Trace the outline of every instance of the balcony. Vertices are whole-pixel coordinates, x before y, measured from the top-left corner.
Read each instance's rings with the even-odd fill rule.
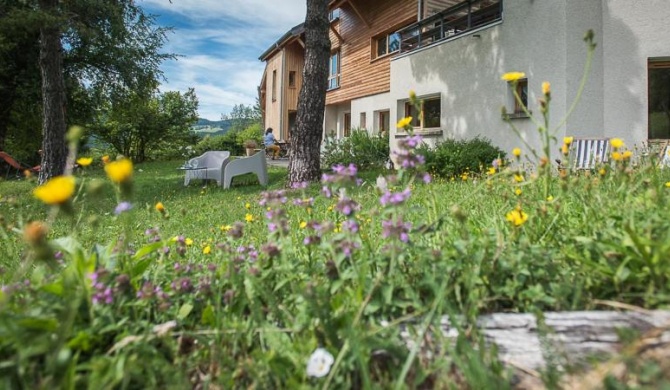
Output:
[[[457,4],[407,27],[399,31],[401,38],[400,53],[406,53],[437,42],[463,34],[483,26],[502,20],[503,8],[503,0],[465,0]]]

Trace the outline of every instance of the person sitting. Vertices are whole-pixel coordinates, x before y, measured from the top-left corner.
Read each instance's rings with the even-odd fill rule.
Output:
[[[272,128],[268,128],[265,133],[264,140],[264,145],[266,150],[269,150],[273,152],[272,159],[273,160],[274,160],[278,157],[280,152],[280,148],[276,143],[276,139],[273,134],[273,130]]]

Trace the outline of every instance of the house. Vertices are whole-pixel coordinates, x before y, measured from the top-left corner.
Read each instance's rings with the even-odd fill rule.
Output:
[[[527,76],[515,86],[534,116],[540,117],[538,99],[542,97],[541,84],[545,81],[551,82],[550,128],[559,127],[555,137],[571,136],[597,138],[620,137],[630,145],[670,138],[670,32],[663,27],[670,18],[670,0],[622,0],[331,0],[330,9],[339,9],[339,17],[330,22],[332,49],[324,125],[325,133],[343,137],[354,127],[364,128],[373,133],[389,130],[391,146],[406,135],[395,128],[396,120],[412,115],[416,131],[431,145],[445,138],[471,138],[481,134],[506,151],[523,145],[501,116],[501,107],[505,107],[526,143],[536,148],[541,147],[536,123],[523,113],[513,97],[512,85],[499,79],[504,72],[521,71]],[[564,121],[580,88],[587,56],[584,33],[594,30],[597,45],[580,100],[568,118]],[[410,89],[424,100],[423,113],[416,112],[407,104]]]

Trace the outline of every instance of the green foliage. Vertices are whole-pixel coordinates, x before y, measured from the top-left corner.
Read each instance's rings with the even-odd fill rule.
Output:
[[[118,153],[131,158],[135,161],[140,162],[152,157],[174,157],[179,154],[184,147],[193,143],[196,137],[189,128],[197,119],[197,112],[198,102],[193,89],[189,89],[186,93],[174,92],[167,92],[159,94],[143,94],[131,93],[116,104],[109,105],[104,109],[100,110],[95,124],[91,125],[90,130],[100,140],[112,146]]]
[[[206,136],[197,143],[194,148],[194,155],[200,155],[207,151],[215,150],[230,151],[231,155],[241,155],[245,152],[242,143],[238,141],[237,134],[239,133],[234,131],[230,131],[223,135],[211,136]]]
[[[346,165],[353,164],[363,169],[374,167],[382,167],[389,157],[389,143],[388,136],[378,136],[370,135],[366,130],[356,129],[352,129],[350,136],[339,139],[332,137],[325,137],[321,161],[324,167],[330,167],[339,164]]]
[[[499,148],[491,144],[489,139],[478,137],[472,139],[462,140],[449,139],[439,142],[433,149],[424,144],[419,151],[425,158],[426,169],[433,174],[442,177],[450,177],[459,176],[465,172],[478,173],[485,169],[496,159],[505,159],[506,153]]]
[[[260,106],[257,102],[254,106],[241,104],[235,105],[230,113],[226,115],[222,115],[222,120],[226,120],[230,122],[230,130],[237,132],[241,132],[244,130],[256,125],[260,128],[262,126]]]
[[[249,126],[240,132],[236,133],[236,139],[238,143],[243,144],[248,140],[254,141],[257,146],[263,144],[263,136],[264,132],[261,123],[254,123]]]

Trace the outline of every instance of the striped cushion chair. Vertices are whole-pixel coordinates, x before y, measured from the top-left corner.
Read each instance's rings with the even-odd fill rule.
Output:
[[[610,151],[610,140],[607,138],[600,138],[598,139],[574,139],[574,140],[571,146],[570,157],[574,164],[574,169],[581,170],[586,170],[595,169],[598,164],[607,162]]]
[[[670,167],[670,142],[666,142],[661,148],[659,154],[659,167],[663,168],[667,168]]]

